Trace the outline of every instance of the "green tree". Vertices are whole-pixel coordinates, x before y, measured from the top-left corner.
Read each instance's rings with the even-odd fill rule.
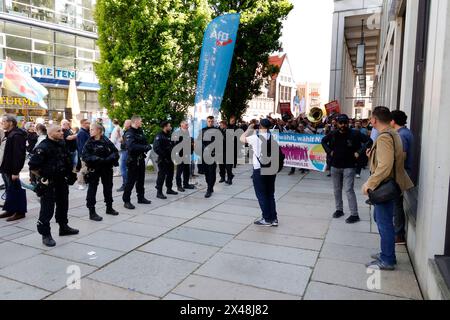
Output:
[[[240,117],[245,113],[248,101],[261,93],[260,89],[264,79],[280,71],[277,68],[268,64],[269,55],[281,47],[280,38],[282,34],[282,22],[293,8],[289,0],[210,0],[210,4],[216,16],[226,13],[241,12],[241,22],[238,33],[233,60],[221,108],[222,115],[226,120],[232,115]]]
[[[194,104],[196,80],[203,33],[212,15],[206,0],[98,0],[96,6],[95,15],[99,36],[98,43],[101,54],[100,62],[94,67],[100,83],[99,100],[102,106],[106,107],[111,117],[124,120],[135,114],[142,116],[145,129],[153,136],[159,129],[159,122],[168,119],[176,123],[182,120],[186,113],[188,107]]]

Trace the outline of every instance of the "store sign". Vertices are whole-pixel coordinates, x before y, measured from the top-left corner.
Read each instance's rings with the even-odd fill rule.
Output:
[[[38,104],[28,99],[20,97],[13,97],[5,96],[1,96],[0,99],[0,105],[13,106],[21,106],[36,107],[40,106]]]
[[[16,63],[20,70],[36,78],[44,78],[64,80],[76,79],[76,71],[72,70],[47,66],[32,64]],[[0,75],[4,73],[6,61],[0,61]]]
[[[336,100],[334,100],[325,105],[325,108],[327,112],[328,117],[329,116],[335,114],[339,114],[340,112],[340,105],[338,101]]]

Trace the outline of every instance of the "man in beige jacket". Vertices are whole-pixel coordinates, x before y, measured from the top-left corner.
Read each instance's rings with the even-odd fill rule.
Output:
[[[389,109],[385,107],[377,107],[373,112],[371,120],[371,125],[380,133],[372,149],[368,152],[371,175],[363,187],[363,192],[366,196],[371,191],[375,190],[384,182],[391,178],[395,178],[402,192],[408,190],[414,186],[407,174],[404,167],[404,155],[401,138],[395,130],[390,127],[390,123],[392,119],[391,113]],[[397,262],[395,252],[395,232],[393,219],[394,209],[394,200],[384,203],[375,205],[374,218],[378,227],[381,239],[381,253],[371,257],[376,260],[367,265],[367,267],[383,270],[394,270]]]

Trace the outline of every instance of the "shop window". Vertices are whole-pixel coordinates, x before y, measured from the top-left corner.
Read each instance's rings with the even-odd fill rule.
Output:
[[[55,35],[56,43],[65,45],[74,46],[75,46],[75,36],[69,34],[58,32],[57,31]]]
[[[89,50],[85,49],[77,48],[77,54],[76,58],[79,59],[91,61],[94,61],[95,59],[95,51],[93,50]]]
[[[23,25],[19,24],[11,23],[7,23],[5,27],[5,33],[8,34],[17,36],[30,38],[31,27]]]
[[[75,57],[76,53],[76,49],[75,47],[71,47],[64,45],[56,44],[55,47],[55,54],[59,56],[68,57]]]
[[[55,57],[55,67],[59,68],[72,69],[73,69],[75,65],[75,61],[74,59],[58,57]]]
[[[95,43],[94,39],[87,38],[85,37],[81,37],[77,36],[76,41],[76,46],[79,48],[91,50],[95,50]]]
[[[6,35],[6,45],[8,48],[12,48],[21,50],[25,50],[30,51],[32,48],[32,43],[31,39],[27,38],[23,38],[15,36],[10,35]]]
[[[48,66],[52,66],[53,64],[53,56],[44,54],[33,53],[32,56],[32,63],[34,64],[38,64]]]
[[[6,49],[6,55],[14,61],[19,62],[27,63],[31,63],[31,52],[15,50],[13,49],[8,49],[10,48]]]
[[[46,54],[53,55],[53,44],[46,41],[41,40],[37,40],[33,39],[32,42],[32,51],[36,53],[42,54]]]

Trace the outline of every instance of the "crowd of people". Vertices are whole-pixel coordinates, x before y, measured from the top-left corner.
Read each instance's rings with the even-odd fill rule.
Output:
[[[92,123],[87,119],[80,120],[80,128],[72,128],[70,121],[62,120],[60,124],[45,125],[28,122],[20,127],[13,115],[3,115],[0,133],[0,168],[6,191],[2,217],[11,222],[25,218],[27,210],[25,183],[19,178],[27,159],[30,172],[30,181],[32,188],[40,198],[41,204],[37,228],[44,245],[51,247],[56,245],[50,231],[50,221],[55,216],[60,236],[76,235],[79,231],[68,226],[69,187],[77,182],[79,191],[87,188],[86,205],[91,221],[102,221],[102,217],[96,212],[96,196],[99,183],[103,184],[103,195],[106,206],[105,214],[115,216],[119,214],[113,207],[113,184],[114,168],[120,169],[122,183],[117,192],[123,192],[122,198],[125,209],[132,210],[136,208],[131,201],[131,194],[135,188],[139,204],[152,204],[145,196],[145,177],[148,155],[152,150],[157,156],[156,198],[164,200],[169,196],[197,188],[189,182],[194,174],[192,159],[195,153],[199,156],[198,173],[205,175],[206,189],[205,198],[212,198],[219,168],[220,183],[232,185],[238,157],[243,144],[252,148],[253,182],[255,193],[263,215],[254,224],[265,227],[279,227],[275,198],[275,182],[277,174],[283,166],[284,157],[278,144],[272,137],[271,130],[277,130],[281,132],[323,135],[322,145],[327,155],[327,161],[334,191],[336,210],[332,217],[338,219],[344,216],[342,192],[346,193],[351,214],[345,222],[352,224],[360,221],[354,184],[355,178],[360,178],[362,169],[370,164],[371,175],[363,188],[363,193],[373,199],[378,189],[390,179],[395,181],[400,191],[399,195],[383,203],[369,203],[375,206],[375,217],[381,237],[381,252],[370,265],[386,270],[395,269],[395,244],[405,243],[405,217],[401,193],[413,186],[410,180],[413,138],[411,132],[406,128],[407,116],[401,111],[391,111],[387,108],[379,107],[374,110],[370,120],[354,120],[342,113],[314,124],[304,115],[297,118],[285,116],[281,119],[268,117],[259,121],[240,122],[234,117],[216,124],[216,119],[211,116],[207,118],[207,125],[195,139],[190,136],[188,121],[181,122],[174,134],[171,122],[164,121],[151,146],[143,132],[141,116],[135,116],[124,122],[122,128],[117,120],[113,120],[114,128],[107,138],[103,123]],[[276,163],[277,169],[268,173],[267,169]],[[295,168],[291,168],[290,175],[295,174]]]

